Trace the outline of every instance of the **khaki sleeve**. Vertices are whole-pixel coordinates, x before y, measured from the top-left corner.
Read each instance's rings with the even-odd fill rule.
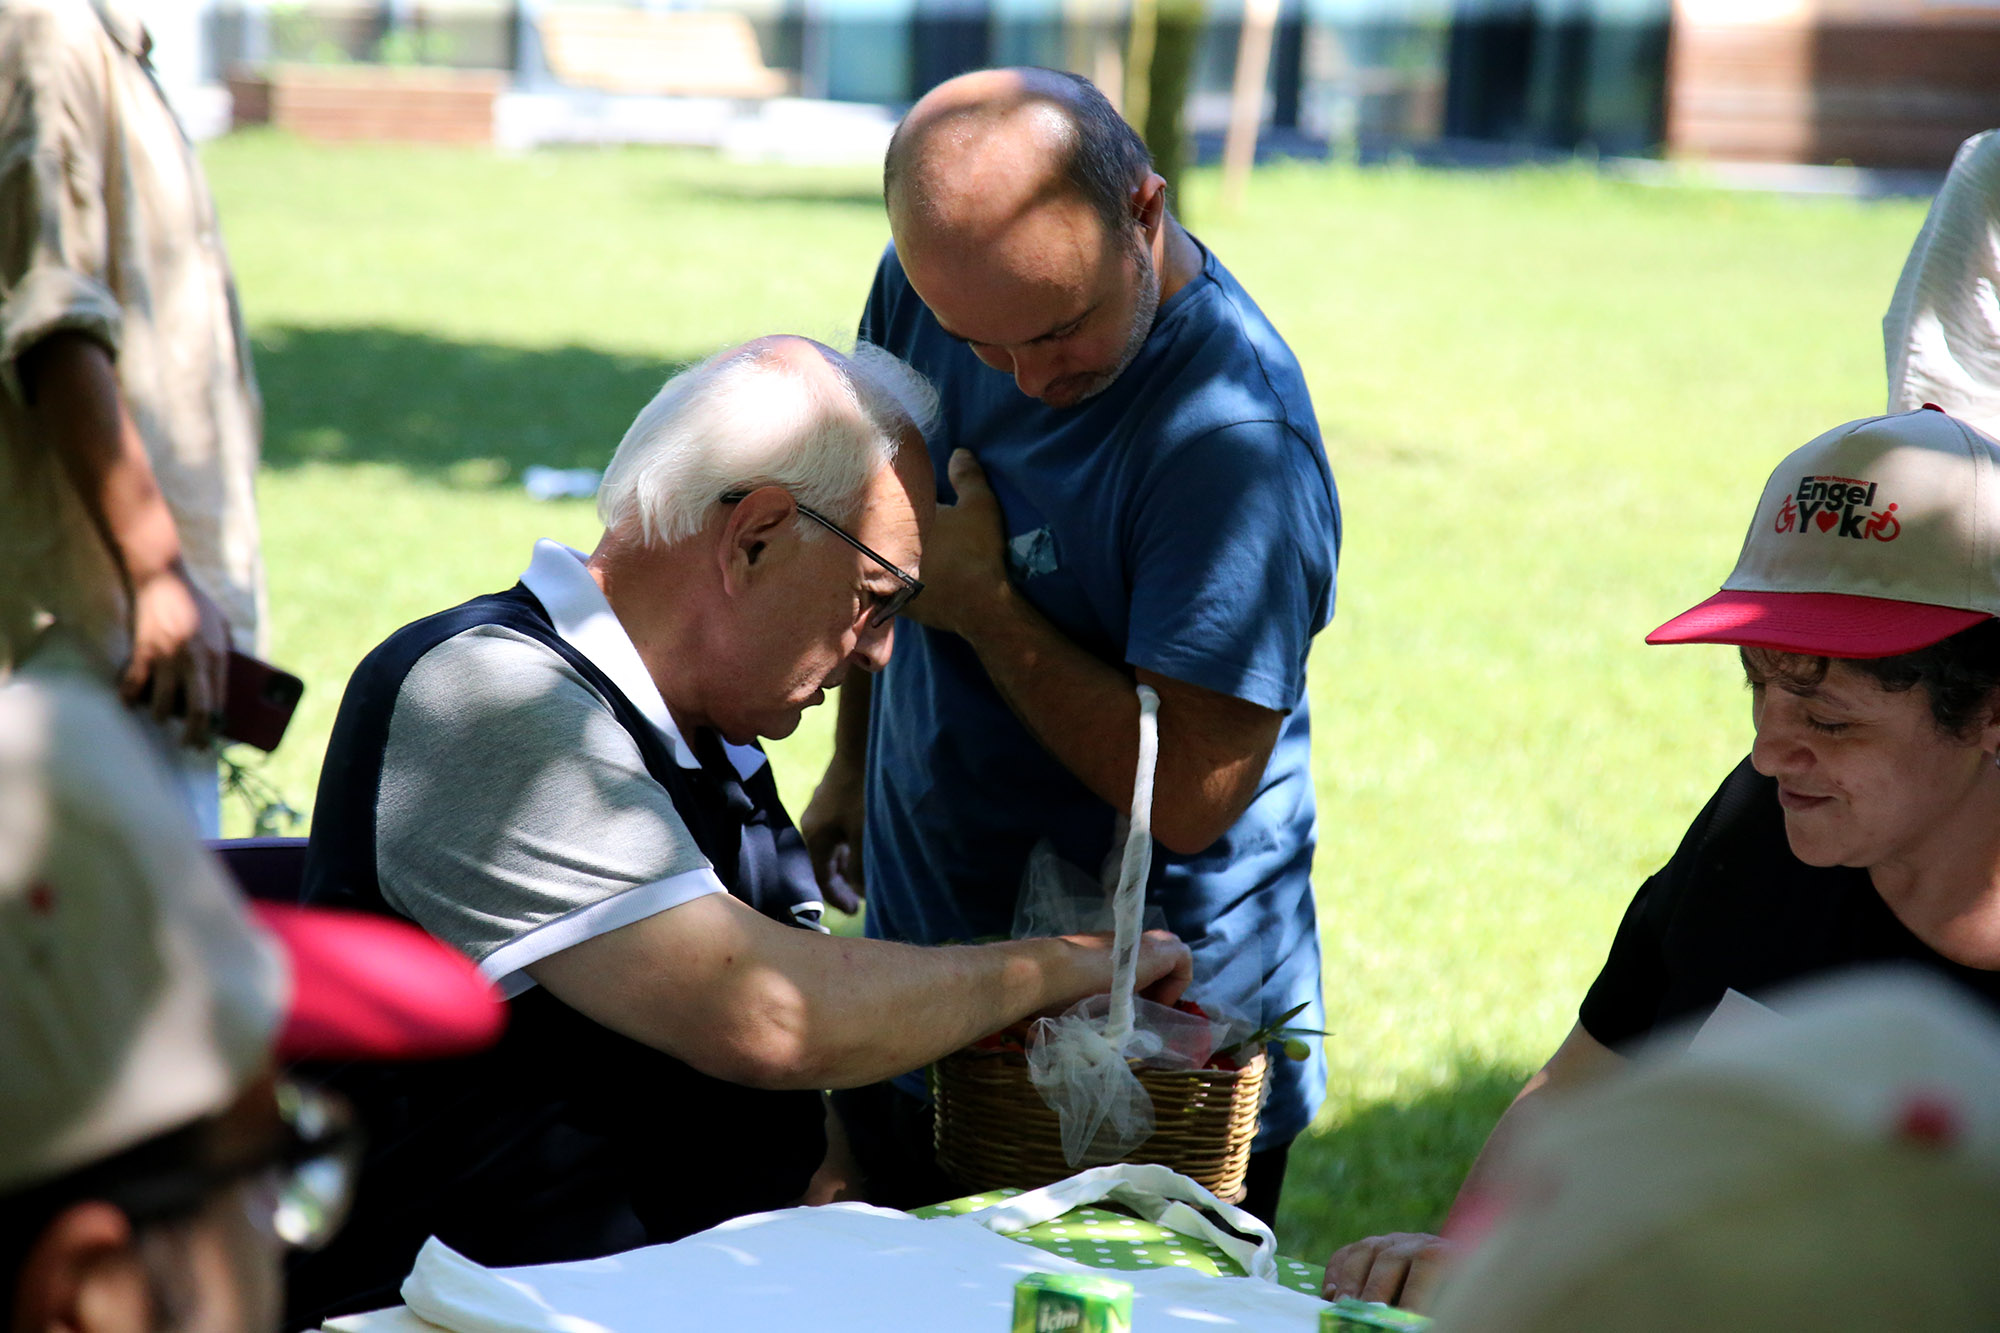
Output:
[[[88,7],[77,5],[66,14],[30,1],[0,7],[0,232],[0,389],[19,402],[18,357],[58,330],[76,330],[97,339],[116,355],[121,333],[121,311],[107,281],[111,223],[109,194],[119,183],[107,181],[107,146],[116,130],[113,110],[108,104],[107,41]]]

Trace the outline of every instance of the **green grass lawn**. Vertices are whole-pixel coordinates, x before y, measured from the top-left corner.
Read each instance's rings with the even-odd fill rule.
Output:
[[[1880,410],[1884,392],[1878,320],[1923,211],[1920,203],[1811,202],[1614,184],[1582,171],[1459,174],[1290,167],[1260,173],[1245,216],[1221,217],[1212,176],[1189,182],[1191,222],[1284,330],[1307,368],[1347,518],[1338,616],[1312,658],[1322,915],[1334,1080],[1326,1112],[1295,1151],[1279,1233],[1286,1251],[1315,1259],[1360,1233],[1433,1226],[1493,1117],[1568,1028],[1621,910],[1748,742],[1747,705],[1729,649],[1645,649],[1644,632],[1715,588],[1733,560],[1756,488],[1783,453],[1840,420]],[[852,328],[886,230],[870,173],[733,168],[698,155],[637,151],[496,155],[383,148],[310,148],[270,136],[237,136],[206,150],[257,346],[269,420],[261,500],[272,603],[270,653],[310,685],[294,732],[267,771],[297,804],[309,800],[341,683],[361,654],[402,622],[512,581],[540,534],[587,545],[596,531],[586,503],[533,504],[517,487],[525,464],[600,465],[637,409],[674,366],[755,333],[788,330],[834,339]],[[789,800],[803,803],[826,753],[830,708],[772,751]]]

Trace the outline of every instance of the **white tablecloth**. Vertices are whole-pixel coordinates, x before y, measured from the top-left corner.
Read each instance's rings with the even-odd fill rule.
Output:
[[[885,1328],[923,1329],[928,1333],[996,1333],[1009,1327],[1015,1283],[1029,1272],[1100,1272],[999,1236],[966,1217],[923,1220],[855,1203],[748,1215],[677,1242],[584,1262],[487,1270],[432,1239],[401,1291],[408,1306],[330,1321],[334,1333],[590,1333],[671,1333],[676,1330],[812,1328],[817,1333],[876,1333]],[[1109,1274],[1134,1286],[1134,1322],[1151,1333],[1248,1329],[1314,1333],[1323,1302],[1269,1282],[1164,1268]]]

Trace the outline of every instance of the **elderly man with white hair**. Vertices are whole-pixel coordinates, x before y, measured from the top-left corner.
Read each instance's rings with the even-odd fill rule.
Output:
[[[1109,987],[1109,940],[1094,935],[936,949],[822,934],[814,875],[755,738],[786,736],[826,691],[889,660],[897,612],[922,589],[916,573],[936,491],[921,431],[935,403],[923,378],[877,348],[846,357],[800,337],[756,340],[676,376],[638,417],[612,460],[598,498],[606,532],[589,556],[544,540],[516,586],[402,628],[361,662],[344,697],[322,775],[307,875],[308,899],[404,915],[469,954],[509,998],[510,1030],[493,1053],[352,1088],[381,1125],[351,1237],[294,1272],[294,1320],[386,1302],[429,1234],[487,1265],[565,1261],[673,1239],[735,1215],[800,1201],[826,1151],[821,1090],[863,1084],[921,1066],[1019,1018]],[[1140,982],[1171,999],[1190,973],[1187,949],[1161,931],[1146,939]]]

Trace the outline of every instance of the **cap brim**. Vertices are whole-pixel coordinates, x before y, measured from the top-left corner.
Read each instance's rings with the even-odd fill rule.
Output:
[[[1663,625],[1647,636],[1647,644],[1719,643],[1838,658],[1877,658],[1917,651],[1992,617],[1986,613],[1897,600],[1828,593],[1738,591],[1724,590]]]
[[[256,901],[251,905],[258,922],[280,942],[291,964],[294,993],[276,1044],[279,1061],[432,1059],[474,1052],[493,1043],[505,1024],[505,1005],[468,959],[409,924],[363,914]]]

